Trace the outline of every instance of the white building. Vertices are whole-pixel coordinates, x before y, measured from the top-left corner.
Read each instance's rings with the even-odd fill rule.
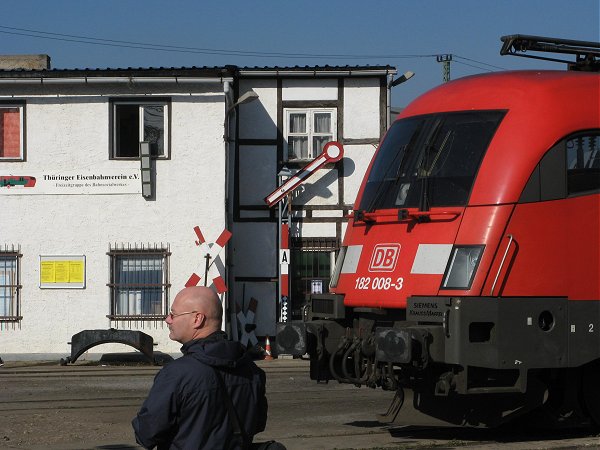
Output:
[[[71,337],[82,330],[113,329],[142,331],[154,338],[155,350],[176,354],[180,345],[170,341],[163,320],[174,297],[194,272],[204,279],[204,258],[194,228],[198,226],[208,242],[214,242],[226,227],[234,234],[217,262],[230,290],[221,296],[230,313],[225,327],[236,335],[235,303],[246,313],[250,298],[258,300],[256,335],[274,335],[278,297],[277,209],[268,209],[262,199],[275,188],[281,167],[297,168],[319,152],[324,141],[337,140],[345,144],[346,158],[312,177],[295,199],[292,262],[302,254],[326,259],[316,277],[291,282],[294,289],[313,279],[326,290],[327,273],[343,232],[344,214],[350,211],[364,171],[387,124],[387,81],[395,69],[388,67],[256,69],[228,66],[221,68],[138,69],[0,70],[0,354],[3,358],[69,356]],[[235,107],[235,100],[251,89],[260,96],[256,101]],[[150,158],[139,158],[141,141],[149,142]],[[118,343],[89,352],[124,351]],[[318,129],[300,126],[318,123]]]
[[[301,307],[305,304],[307,293],[327,293],[330,276],[347,221],[344,217],[351,211],[364,174],[379,142],[388,125],[389,81],[396,72],[393,67],[311,67],[238,69],[235,79],[239,95],[253,89],[259,96],[259,101],[241,105],[237,117],[237,135],[228,172],[233,174],[229,207],[233,235],[230,253],[232,264],[229,282],[231,299],[244,308],[248,307],[251,298],[258,300],[256,334],[274,336],[276,319],[280,317],[278,283],[280,270],[289,272],[291,301],[287,318],[300,318]],[[342,161],[327,165],[296,190],[293,196],[290,235],[291,264],[287,268],[280,265],[278,207],[268,208],[263,200],[279,183],[277,175],[283,168],[295,172],[321,153],[324,144],[332,140],[343,143],[345,152]]]

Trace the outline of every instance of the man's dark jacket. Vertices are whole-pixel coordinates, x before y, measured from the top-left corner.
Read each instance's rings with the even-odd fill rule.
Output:
[[[156,375],[153,387],[137,416],[132,422],[137,442],[146,448],[171,449],[240,449],[244,446],[240,436],[235,435],[220,385],[214,370],[219,370],[246,432],[252,436],[264,430],[267,417],[267,402],[265,394],[265,373],[253,363],[252,356],[237,342],[228,341],[224,333],[216,332],[206,338],[190,341],[182,346],[183,356],[168,364]]]

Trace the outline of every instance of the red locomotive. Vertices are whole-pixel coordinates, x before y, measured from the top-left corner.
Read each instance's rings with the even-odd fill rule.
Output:
[[[503,52],[527,56],[525,50],[577,55],[567,71],[517,71],[474,76],[448,82],[419,97],[404,110],[385,135],[366,174],[349,221],[328,294],[312,295],[302,321],[279,323],[275,349],[280,353],[311,356],[311,377],[398,391],[387,418],[393,421],[402,404],[404,388],[412,394],[414,408],[428,416],[456,424],[495,426],[531,411],[539,411],[560,421],[592,421],[600,425],[600,69],[600,44],[518,35],[503,37]]]

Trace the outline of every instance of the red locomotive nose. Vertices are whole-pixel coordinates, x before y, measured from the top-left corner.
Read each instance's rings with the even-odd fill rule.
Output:
[[[523,54],[525,50],[575,55],[574,71],[507,72],[464,78],[438,86],[406,107],[385,135],[367,171],[349,220],[328,293],[311,295],[301,321],[278,324],[278,343],[282,352],[311,355],[311,377],[398,391],[390,410],[395,418],[405,389],[413,389],[413,406],[424,414],[453,423],[495,426],[535,410],[564,424],[567,410],[571,426],[592,421],[600,425],[600,395],[596,384],[600,373],[600,312],[600,114],[600,44],[520,35],[504,37],[503,52]]]

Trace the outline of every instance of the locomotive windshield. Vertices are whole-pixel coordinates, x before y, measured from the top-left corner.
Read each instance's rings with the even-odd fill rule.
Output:
[[[388,132],[377,155],[368,178],[359,209],[367,212],[383,209],[416,207],[424,211],[433,206],[465,206],[468,200],[475,176],[488,146],[497,128],[505,113],[501,111],[472,111],[468,112],[446,113],[408,118],[395,122]]]

